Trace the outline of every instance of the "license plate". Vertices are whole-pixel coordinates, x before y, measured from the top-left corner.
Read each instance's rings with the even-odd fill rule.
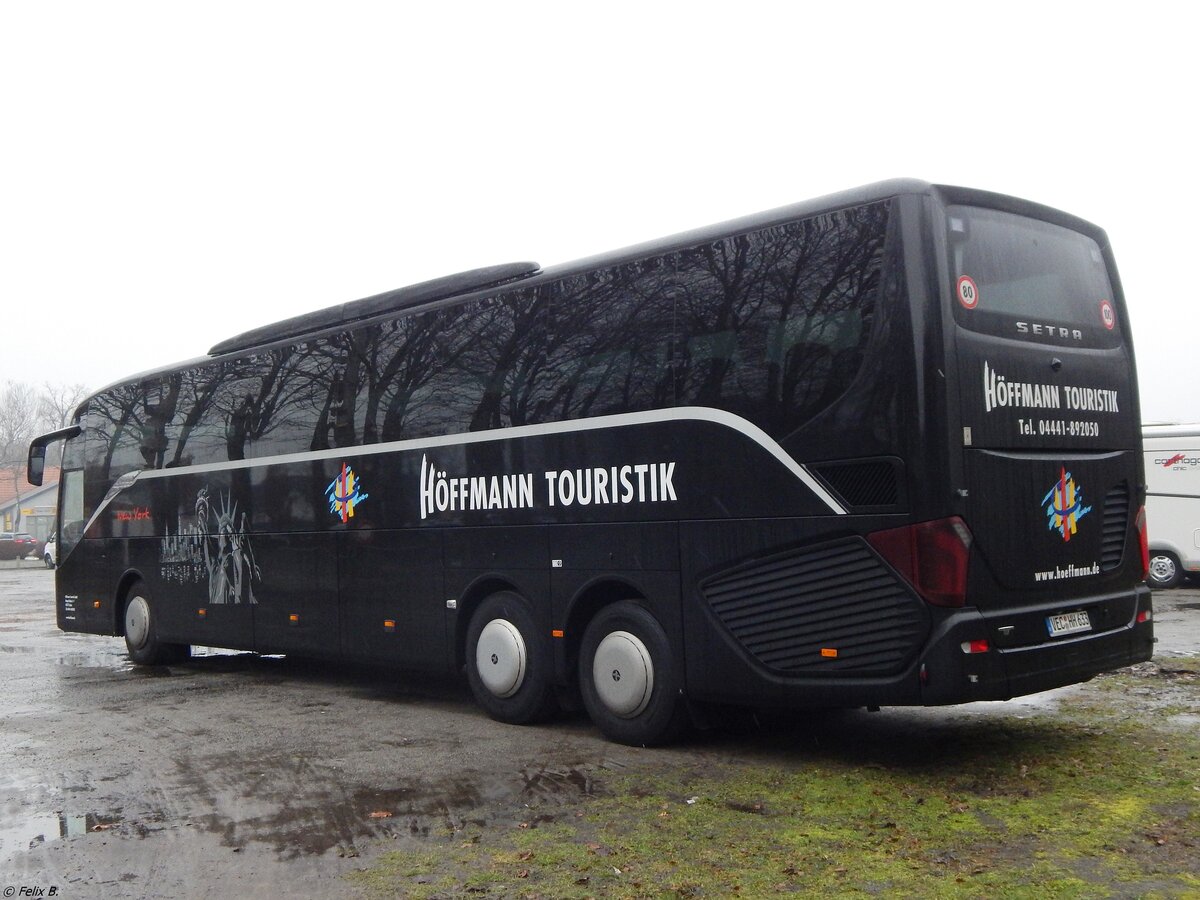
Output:
[[[1049,634],[1054,637],[1092,630],[1088,611],[1079,611],[1047,617],[1046,621]]]

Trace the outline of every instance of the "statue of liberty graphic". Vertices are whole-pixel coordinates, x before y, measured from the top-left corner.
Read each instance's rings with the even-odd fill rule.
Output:
[[[257,602],[253,592],[252,581],[262,577],[249,538],[245,513],[239,513],[236,503],[231,503],[230,494],[222,495],[220,509],[213,509],[206,486],[198,492],[196,500],[196,521],[207,526],[207,533],[202,545],[204,565],[209,581],[209,603],[216,604],[247,602],[253,604]]]

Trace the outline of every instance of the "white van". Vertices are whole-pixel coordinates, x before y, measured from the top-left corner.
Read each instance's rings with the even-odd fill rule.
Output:
[[[1188,573],[1200,574],[1200,424],[1185,425],[1145,425],[1143,429],[1147,491],[1146,508],[1150,553],[1148,582],[1155,588],[1173,587]]]

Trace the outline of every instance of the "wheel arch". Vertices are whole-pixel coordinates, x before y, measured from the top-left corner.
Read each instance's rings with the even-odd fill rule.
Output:
[[[564,632],[564,642],[563,673],[569,681],[574,681],[584,634],[590,622],[603,608],[624,600],[633,600],[646,604],[648,594],[632,581],[620,576],[607,575],[598,577],[581,587],[568,604]]]
[[[466,650],[467,636],[471,620],[476,610],[488,596],[504,590],[524,595],[511,580],[497,574],[490,574],[478,577],[465,589],[457,600],[454,630],[454,665],[456,670],[460,670],[466,665]]]
[[[125,632],[124,623],[124,608],[131,589],[135,583],[147,581],[139,570],[130,568],[126,570],[117,581],[113,596],[113,635],[118,636],[124,636]]]
[[[1188,555],[1181,546],[1171,541],[1151,539],[1148,543],[1148,547],[1151,552],[1161,552],[1170,553],[1182,560]]]

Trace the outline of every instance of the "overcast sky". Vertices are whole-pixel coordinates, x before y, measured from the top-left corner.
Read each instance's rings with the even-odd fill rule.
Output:
[[[1016,194],[1070,211],[1106,228],[1116,251],[1136,343],[1144,420],[1200,421],[1195,374],[1200,298],[1187,267],[1195,259],[1197,54],[1194,45],[1200,9],[1192,4],[1004,3],[819,4],[699,3],[410,4],[394,3],[28,3],[0,0],[0,305],[0,380],[82,382],[93,389],[133,373],[204,354],[212,344],[253,326],[464,269],[529,258],[550,265],[885,178],[907,176]]]

